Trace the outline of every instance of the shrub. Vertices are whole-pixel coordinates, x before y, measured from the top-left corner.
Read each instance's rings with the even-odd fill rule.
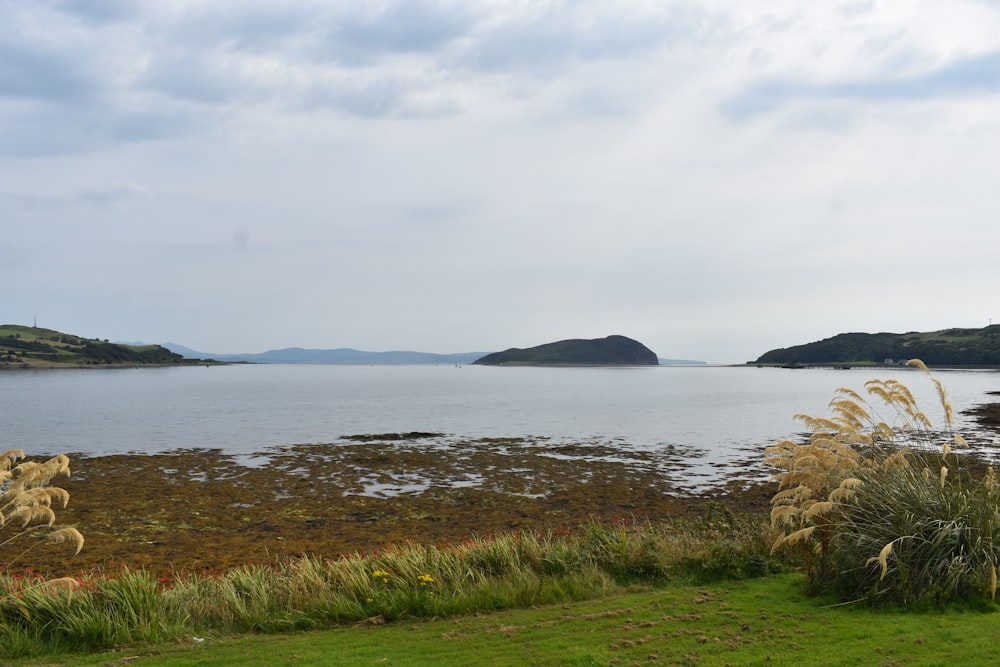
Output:
[[[803,556],[811,588],[818,592],[834,592],[843,598],[907,604],[920,601],[938,602],[983,595],[995,598],[1000,547],[1000,486],[992,469],[978,480],[960,471],[954,449],[965,445],[964,439],[953,430],[953,411],[942,384],[931,376],[944,411],[946,427],[936,431],[905,385],[895,380],[870,380],[865,384],[868,399],[849,389],[839,389],[831,403],[832,417],[824,418],[796,415],[811,431],[805,443],[784,441],[766,450],[765,464],[780,470],[774,477],[780,485],[772,500],[771,524],[783,531],[772,549],[789,548]],[[880,416],[878,406],[887,407],[892,415],[889,421]],[[909,362],[928,371],[919,360]]]

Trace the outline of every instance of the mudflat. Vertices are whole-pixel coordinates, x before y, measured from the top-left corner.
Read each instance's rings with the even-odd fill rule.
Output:
[[[238,457],[208,448],[160,454],[89,457],[71,454],[73,477],[53,481],[72,494],[69,507],[57,510],[58,524],[76,526],[87,538],[83,552],[73,558],[62,545],[42,545],[7,571],[28,567],[51,576],[69,576],[96,567],[112,570],[122,565],[144,567],[161,574],[221,571],[237,565],[264,563],[302,554],[325,557],[380,549],[395,543],[441,544],[502,531],[571,531],[589,520],[657,519],[698,516],[715,502],[737,512],[766,511],[774,485],[760,482],[759,466],[744,475],[738,469],[716,488],[693,492],[685,488],[683,453],[629,453],[626,460],[613,446],[543,444],[516,439],[465,440],[461,446],[434,446],[434,434],[413,433],[353,436],[344,442],[283,447],[251,457]],[[664,458],[678,458],[670,474],[664,474]]]

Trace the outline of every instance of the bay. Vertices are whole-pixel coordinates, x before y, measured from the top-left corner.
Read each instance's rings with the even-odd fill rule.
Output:
[[[766,446],[801,432],[795,413],[824,415],[836,387],[862,390],[866,379],[896,377],[908,385],[936,426],[944,423],[935,388],[923,372],[909,369],[788,369],[714,366],[698,367],[588,368],[442,366],[235,365],[231,366],[89,370],[13,370],[0,373],[0,405],[2,409],[2,448],[21,448],[34,456],[62,452],[87,456],[164,452],[186,449],[218,449],[251,462],[280,447],[312,443],[334,443],[357,435],[419,432],[441,434],[427,440],[427,446],[456,447],[473,440],[515,438],[544,447],[562,443],[590,444],[621,453],[649,452],[685,460],[685,473],[710,482],[737,468],[756,467]],[[946,386],[957,415],[959,429],[991,460],[998,441],[995,432],[978,427],[960,411],[992,400],[987,392],[1000,390],[1000,373],[985,371],[940,371],[935,374]]]

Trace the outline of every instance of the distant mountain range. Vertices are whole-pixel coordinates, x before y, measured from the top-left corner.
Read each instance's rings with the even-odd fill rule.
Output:
[[[382,352],[364,351],[348,348],[324,349],[311,349],[295,347],[271,350],[260,353],[234,354],[219,354],[200,352],[175,343],[164,343],[164,347],[187,358],[210,359],[222,362],[268,363],[277,364],[307,364],[311,363],[368,365],[375,364],[464,364],[471,363],[487,353],[480,352],[440,354],[412,351],[390,351]]]
[[[271,350],[262,353],[222,354],[201,352],[176,343],[164,343],[163,347],[186,358],[193,359],[210,359],[222,362],[231,362],[289,364],[307,364],[311,363],[330,364],[382,365],[433,364],[470,364],[490,353],[479,352],[440,354],[412,351],[391,351],[383,352],[365,351],[348,348],[324,349],[312,349],[295,347]],[[704,361],[659,359],[661,365],[704,365]]]

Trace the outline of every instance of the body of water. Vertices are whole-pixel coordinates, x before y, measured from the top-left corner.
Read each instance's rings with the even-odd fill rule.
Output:
[[[802,431],[793,414],[825,415],[835,389],[842,386],[861,391],[867,378],[892,376],[906,382],[936,426],[944,423],[934,387],[927,377],[918,370],[842,370],[727,367],[574,368],[447,366],[236,365],[232,366],[85,370],[8,371],[0,373],[1,448],[21,448],[33,456],[58,452],[98,455],[208,448],[248,456],[286,445],[336,442],[345,436],[419,431],[445,434],[444,439],[523,438],[545,442],[591,442],[631,450],[672,450],[698,459],[704,470],[758,461],[765,446]],[[957,412],[993,399],[986,392],[1000,390],[1000,373],[945,370],[935,375],[944,382]],[[959,416],[960,430],[987,452],[998,442],[995,433],[978,429],[968,417]]]

